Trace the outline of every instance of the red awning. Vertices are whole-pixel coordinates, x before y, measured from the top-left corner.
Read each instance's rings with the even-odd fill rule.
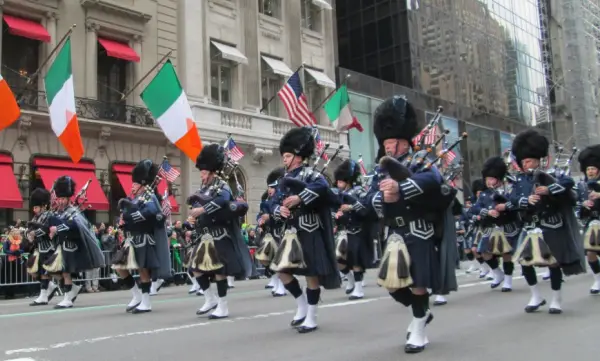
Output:
[[[51,42],[51,37],[47,30],[39,23],[34,21],[13,16],[9,15],[3,15],[3,18],[7,25],[11,34],[40,41],[47,42]]]
[[[108,56],[115,58],[121,59],[134,62],[140,62],[140,56],[127,44],[107,39],[102,38],[98,38],[98,41],[101,45],[106,51]]]
[[[131,172],[135,165],[129,164],[115,164],[112,166],[112,170],[116,175],[122,187],[126,194],[130,193],[132,185]],[[178,203],[173,195],[169,195],[169,199],[173,212],[179,212],[179,207]],[[163,195],[168,186],[167,180],[162,179],[158,186],[158,191],[160,195]]]
[[[76,164],[68,160],[47,158],[35,158],[34,165],[37,169],[45,187],[50,191],[56,179],[62,176],[70,176],[76,182],[76,195],[83,186],[90,178],[92,180],[87,190],[87,204],[91,205],[92,210],[109,211],[109,203],[95,174],[95,164],[83,162]]]
[[[14,174],[12,157],[7,154],[0,154],[0,208],[18,209],[23,208],[23,201],[17,181]]]

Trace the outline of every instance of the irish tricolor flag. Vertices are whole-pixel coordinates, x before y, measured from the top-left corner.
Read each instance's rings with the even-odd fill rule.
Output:
[[[12,125],[18,118],[20,114],[20,108],[19,108],[14,95],[6,82],[0,74],[0,131]]]
[[[78,163],[84,154],[84,150],[80,133],[76,112],[71,55],[71,42],[69,37],[65,43],[47,72],[44,82],[52,129],[59,139],[65,149],[74,163]]]
[[[324,106],[324,109],[330,121],[339,133],[340,132],[355,128],[362,132],[363,128],[356,118],[353,116],[350,104],[350,101],[346,85],[344,83],[327,102]]]
[[[150,83],[144,90],[140,96],[164,133],[168,139],[194,162],[202,149],[202,144],[187,97],[179,81],[174,68],[170,60],[168,60]]]

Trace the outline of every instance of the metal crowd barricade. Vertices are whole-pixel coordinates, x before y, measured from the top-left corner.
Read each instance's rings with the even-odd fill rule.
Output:
[[[9,261],[8,255],[0,255],[0,288],[10,286],[15,286],[37,284],[38,280],[33,279],[33,277],[27,273],[26,264],[29,254],[25,253],[21,257],[14,261]],[[187,274],[187,270],[183,265],[185,254],[185,250],[180,248],[171,248],[171,257],[172,275],[174,276]],[[116,281],[118,277],[117,273],[111,269],[111,263],[113,252],[107,251],[103,251],[106,266],[100,268],[98,277],[92,280],[111,280]],[[249,247],[251,256],[256,268],[258,275],[264,274],[264,266],[255,260],[254,255],[256,251],[257,247]],[[86,277],[87,272],[81,272],[77,278],[74,278],[74,281],[92,281]],[[132,275],[137,276],[135,272]]]

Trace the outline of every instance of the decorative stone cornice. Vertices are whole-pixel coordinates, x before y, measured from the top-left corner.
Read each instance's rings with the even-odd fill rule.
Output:
[[[264,160],[265,157],[268,157],[273,155],[273,150],[259,147],[254,147],[252,150],[252,158],[254,163],[257,164],[262,164]]]
[[[139,22],[147,23],[152,17],[152,15],[135,10],[128,7],[121,6],[114,3],[103,0],[80,0],[81,6],[87,9],[91,9],[90,8],[105,12],[116,14],[135,20]]]
[[[30,115],[22,114],[19,119],[18,122],[18,143],[20,148],[22,149],[26,145],[32,123],[32,116]]]
[[[98,137],[98,150],[105,154],[106,151],[106,147],[110,138],[111,134],[111,128],[108,126],[102,126],[100,129]]]
[[[167,156],[169,158],[174,157],[179,155],[179,151],[177,147],[171,143],[168,139],[165,144],[165,156]]]

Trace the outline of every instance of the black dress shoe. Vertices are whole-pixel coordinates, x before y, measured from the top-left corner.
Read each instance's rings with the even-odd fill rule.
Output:
[[[292,320],[290,324],[291,327],[297,327],[301,325],[305,320],[305,317],[297,320]]]
[[[427,325],[433,321],[434,317],[432,313],[429,313],[429,315],[426,321],[426,325]],[[407,340],[408,340],[411,334],[411,332],[407,332],[406,339]]]
[[[205,311],[203,311],[197,310],[196,315],[203,315],[208,313],[213,310],[217,308],[218,305],[216,303],[214,306]]]
[[[525,312],[528,313],[532,313],[538,310],[540,307],[545,305],[547,301],[543,300],[537,305],[529,306],[531,305],[529,305],[525,307]]]
[[[301,326],[297,327],[297,332],[301,334],[310,333],[318,329],[318,327],[316,326],[312,327],[304,326]]]
[[[273,291],[272,296],[275,297],[282,297],[287,295],[285,293],[281,294],[275,293]]]
[[[590,294],[595,295],[596,295],[600,294],[600,290],[590,289]]]
[[[359,300],[364,298],[364,296],[359,296],[351,295],[349,298],[349,300],[353,301],[354,300]]]
[[[147,313],[151,312],[151,308],[150,310],[141,310],[137,308],[136,308],[131,311],[132,314],[140,314]]]
[[[212,314],[207,318],[210,320],[215,320],[227,318],[229,316],[219,316]]]
[[[44,302],[38,303],[34,301],[28,305],[31,306],[39,306],[48,305],[48,302]]]
[[[512,292],[512,288],[508,288],[504,287],[501,289],[501,292]]]
[[[498,282],[500,283],[492,283],[490,286],[491,289],[495,289],[500,286],[502,282]]]
[[[346,295],[348,295],[352,293],[354,291],[354,287],[350,289],[346,289],[345,291]]]
[[[434,301],[433,305],[436,306],[442,306],[447,304],[447,301]]]
[[[561,314],[562,312],[562,310],[557,308],[550,308],[549,310],[549,314]]]
[[[141,303],[142,302],[138,302],[138,303],[132,306],[130,306],[126,308],[126,312],[131,312],[138,307]]]
[[[405,353],[412,354],[418,353],[422,352],[425,348],[425,346],[417,346],[409,344],[407,344],[404,349],[405,351]]]
[[[270,285],[265,285],[265,289],[273,289],[274,287]]]

